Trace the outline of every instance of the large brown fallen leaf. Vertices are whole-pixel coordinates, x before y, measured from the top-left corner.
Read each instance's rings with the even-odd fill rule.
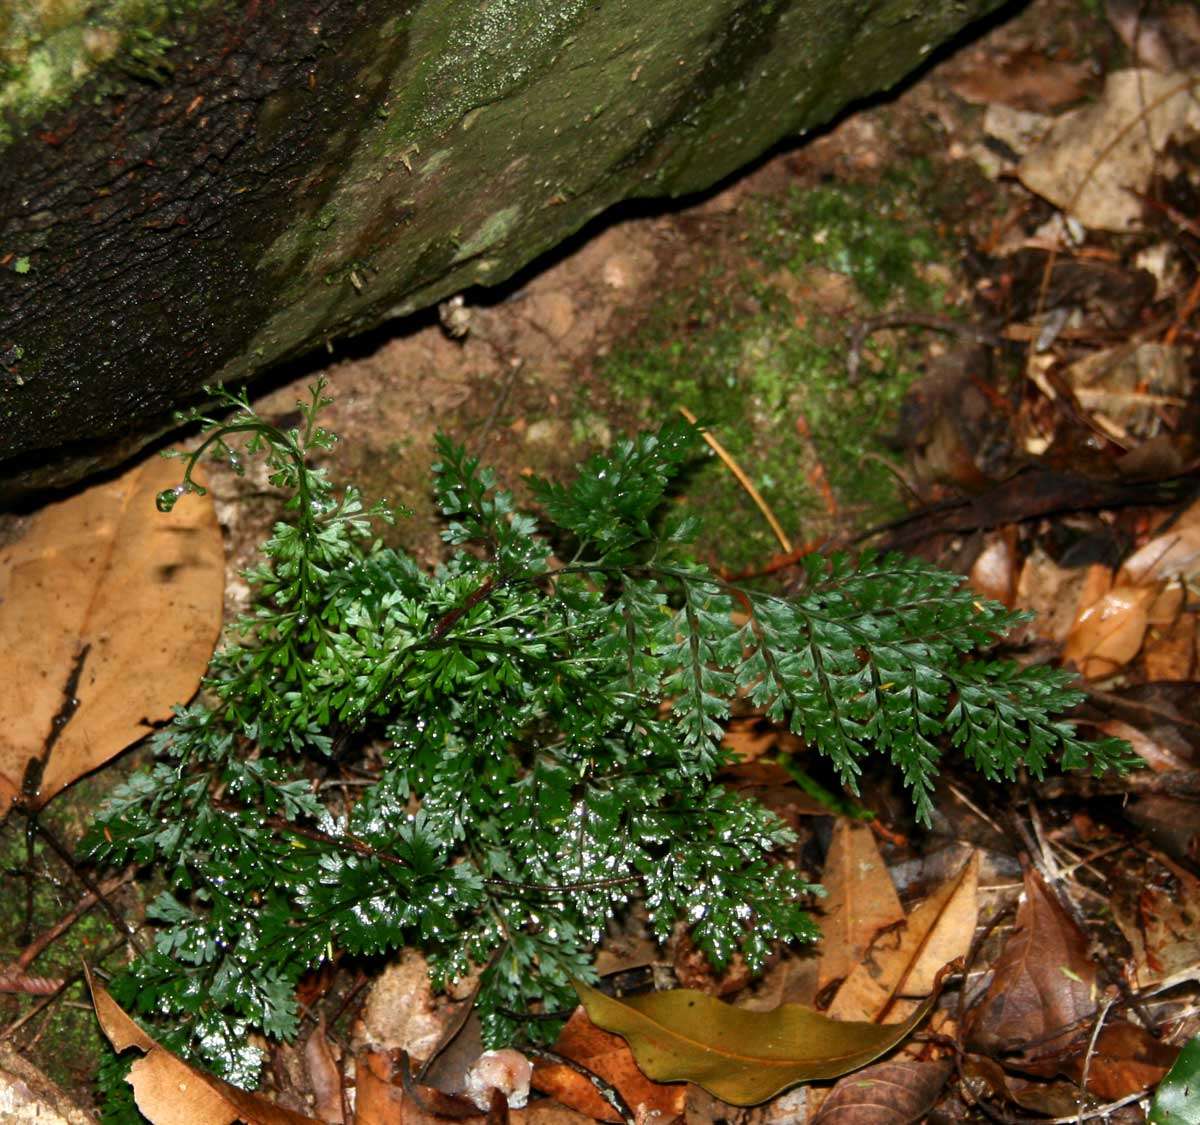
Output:
[[[87,977],[100,1027],[116,1051],[121,1052],[132,1047],[144,1053],[134,1061],[127,1079],[133,1090],[138,1109],[154,1125],[230,1125],[238,1121],[251,1125],[323,1125],[318,1120],[275,1105],[262,1097],[237,1088],[192,1067],[159,1045],[136,1025],[103,987],[96,983],[88,972]]]
[[[222,615],[224,549],[210,497],[190,496],[168,516],[155,509],[155,494],[180,480],[179,463],[153,457],[124,475],[41,510],[24,537],[0,552],[0,739],[0,817],[20,797],[28,808],[39,808],[64,787],[117,754],[194,694],[216,642]],[[38,762],[45,766],[39,783],[35,773]]]
[[[908,1003],[902,998],[926,996],[934,989],[937,975],[946,964],[968,954],[978,919],[978,892],[979,852],[972,853],[961,869],[919,904],[908,917],[906,925],[880,938],[842,984],[829,1008],[829,1015],[844,1020],[879,1020],[904,1014]]]
[[[652,993],[622,1000],[614,999],[580,982],[573,983],[592,1023],[627,1040],[642,1072],[656,1082],[692,1081],[720,1099],[735,1105],[755,1105],[798,1083],[833,1078],[869,1064],[905,1039],[929,1011],[937,995],[930,996],[905,1023],[889,1025],[836,1021],[801,1005],[784,1005],[769,1012],[757,1012],[735,1007],[706,994],[684,989]]]
[[[862,960],[863,954],[878,933],[905,920],[905,914],[870,827],[864,822],[841,818],[836,822],[821,881],[827,893],[822,903],[822,936],[817,988],[819,994],[832,983],[844,979]]]
[[[953,1064],[948,1061],[901,1060],[876,1064],[839,1080],[809,1125],[906,1125],[921,1120],[932,1109],[953,1069]]]
[[[1087,940],[1034,869],[1028,866],[1024,873],[1024,890],[1014,925],[996,963],[992,982],[980,1004],[970,1013],[968,1045],[991,1055],[1027,1050],[1030,1058],[1061,1054],[1076,1036],[1087,1033],[1086,1023],[1096,1008],[1096,968],[1088,953]]]
[[[659,1121],[672,1121],[684,1113],[688,1087],[679,1083],[665,1084],[652,1082],[639,1070],[627,1043],[619,1036],[603,1030],[593,1024],[582,1008],[575,1011],[554,1044],[555,1053],[577,1062],[616,1088],[630,1108],[642,1118],[648,1115]],[[559,1102],[597,1120],[618,1122],[622,1119],[600,1096],[591,1082],[577,1071],[561,1064],[537,1061],[532,1080],[533,1087],[553,1097]]]

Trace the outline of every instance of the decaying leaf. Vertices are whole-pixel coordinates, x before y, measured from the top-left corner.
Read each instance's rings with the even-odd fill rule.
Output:
[[[1026,1050],[1031,1059],[1062,1053],[1075,1036],[1086,1033],[1086,1022],[1096,1010],[1096,969],[1089,956],[1087,940],[1034,869],[1027,867],[1024,874],[1024,890],[1013,929],[996,963],[992,983],[970,1019],[970,1043],[976,1048],[994,1054]]]
[[[822,936],[817,988],[820,993],[833,982],[843,979],[862,961],[863,954],[878,933],[904,921],[905,914],[872,832],[867,824],[840,817],[835,826],[821,881],[827,893],[822,903]]]
[[[155,510],[155,494],[179,481],[180,467],[174,462],[154,457],[124,475],[41,510],[24,537],[0,553],[0,759],[0,816],[19,797],[31,808],[38,808],[75,779],[100,765],[148,732],[150,725],[170,717],[172,706],[194,694],[216,642],[222,617],[223,546],[210,497],[192,497],[168,516]]]
[[[980,105],[999,103],[1021,109],[1047,111],[1078,100],[1087,93],[1094,81],[1092,70],[1086,63],[1066,61],[1049,57],[1032,49],[1020,50],[998,57],[984,49],[968,55],[950,76],[950,87],[964,100]]]
[[[667,1085],[650,1081],[639,1069],[625,1039],[595,1026],[581,1007],[574,1012],[554,1045],[555,1053],[577,1062],[616,1088],[630,1108],[641,1116],[652,1115],[654,1120],[672,1121],[684,1112],[688,1087],[677,1083]],[[560,1064],[540,1061],[535,1066],[532,1085],[563,1104],[600,1121],[621,1121],[620,1117],[598,1094],[594,1085],[578,1072]]]
[[[839,1080],[809,1125],[904,1125],[921,1120],[935,1104],[953,1069],[953,1064],[948,1061],[901,1060],[878,1063]]]
[[[937,994],[929,997],[905,1023],[886,1025],[832,1020],[809,1008],[788,1004],[769,1012],[754,1012],[734,1007],[706,994],[690,990],[674,990],[617,1000],[577,981],[574,985],[593,1023],[626,1039],[643,1073],[658,1082],[691,1081],[725,1101],[737,1105],[755,1105],[798,1083],[838,1077],[873,1061],[905,1039],[931,1009]]]
[[[1041,145],[1024,159],[1018,173],[1027,187],[1069,212],[1088,228],[1125,232],[1137,227],[1143,206],[1137,194],[1145,192],[1157,158],[1170,138],[1200,127],[1200,109],[1194,97],[1196,76],[1158,73],[1148,69],[1134,69],[1110,73],[1100,102],[1061,116]]]
[[[343,1125],[344,1119],[342,1104],[343,1081],[341,1071],[326,1033],[323,1015],[305,1041],[303,1055],[307,1074],[315,1099],[315,1107],[322,1120],[334,1125]]]
[[[100,1027],[117,1052],[133,1047],[144,1053],[133,1063],[128,1078],[139,1110],[154,1125],[230,1125],[238,1120],[250,1125],[323,1125],[315,1119],[275,1105],[264,1098],[240,1089],[195,1069],[160,1046],[137,1026],[105,990],[87,973],[87,977]]]
[[[1088,1092],[1105,1102],[1115,1101],[1152,1088],[1164,1077],[1176,1055],[1176,1050],[1157,1039],[1145,1028],[1126,1022],[1106,1023],[1090,1051],[1086,1047],[1073,1053],[1061,1071],[1077,1082],[1083,1081],[1086,1062]]]
[[[978,918],[978,891],[979,853],[975,851],[961,868],[910,913],[904,926],[878,940],[843,983],[829,1008],[829,1015],[844,1020],[876,1020],[888,1017],[896,1019],[905,1014],[906,998],[925,997],[934,988],[937,975],[946,964],[966,955],[970,948]]]
[[[1140,893],[1132,911],[1120,900],[1114,901],[1114,917],[1133,950],[1133,982],[1137,988],[1146,988],[1168,979],[1191,979],[1200,981],[1200,933],[1195,922],[1200,916],[1200,881],[1183,869],[1176,869],[1176,887],[1171,891],[1147,886]]]

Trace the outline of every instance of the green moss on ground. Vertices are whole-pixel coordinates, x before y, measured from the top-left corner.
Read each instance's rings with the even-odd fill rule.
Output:
[[[13,1043],[61,1087],[77,1095],[93,1085],[97,1061],[108,1048],[98,1028],[84,981],[79,980],[45,1009],[28,1020],[14,1036]],[[124,948],[109,952],[119,936],[107,913],[97,904],[40,954],[27,971],[31,976],[63,979],[78,972],[83,961],[92,967],[115,969],[123,961]],[[25,948],[27,854],[24,818],[12,815],[0,828],[0,900],[9,905],[0,920],[0,964],[10,964]],[[34,837],[33,854],[32,937],[37,938],[61,920],[87,892],[41,837]],[[107,789],[107,784],[91,777],[79,782],[40,813],[42,822],[68,847],[73,847]],[[10,994],[0,998],[0,1025],[7,1026],[36,1009],[45,997]],[[119,908],[126,917],[134,917],[127,900]]]
[[[877,185],[837,185],[751,201],[742,209],[741,228],[728,242],[740,250],[741,269],[729,270],[729,244],[714,248],[698,281],[665,297],[625,344],[606,359],[599,370],[640,422],[649,423],[684,405],[701,419],[744,468],[797,545],[826,535],[835,524],[820,479],[829,482],[841,526],[861,527],[897,515],[903,506],[894,477],[873,455],[885,455],[902,400],[919,369],[918,340],[879,334],[864,349],[861,379],[852,386],[846,376],[848,330],[858,320],[886,309],[940,310],[946,246],[920,204],[919,192],[929,173],[920,166],[906,181],[892,177]],[[735,570],[762,564],[781,549],[762,516],[728,471],[714,457],[689,480],[686,499],[707,517],[709,551],[720,564]]]

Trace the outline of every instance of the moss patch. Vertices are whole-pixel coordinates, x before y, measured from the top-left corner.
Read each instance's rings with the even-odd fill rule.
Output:
[[[64,863],[40,837],[35,837],[32,854],[32,908],[29,934],[25,934],[28,860],[23,818],[12,815],[0,829],[0,899],[8,905],[0,925],[0,963],[9,964],[22,953],[31,934],[35,939],[59,922],[85,894],[85,889],[71,874]],[[81,979],[41,1012],[32,1016],[14,1036],[13,1044],[60,1086],[78,1096],[93,1084],[97,1059],[109,1049],[96,1024],[86,987]],[[99,904],[81,917],[67,932],[48,945],[27,970],[31,976],[62,979],[77,973],[84,960],[94,968],[114,970],[124,961],[124,947],[111,950],[120,935]],[[61,841],[73,849],[112,779],[84,778],[42,812],[41,820]],[[0,1021],[6,1026],[37,1008],[44,997],[10,994],[0,998]],[[131,883],[112,896],[119,912],[135,926],[139,909],[131,897],[136,891]],[[114,769],[119,775],[132,768],[128,760]]]
[[[919,356],[905,336],[876,335],[864,349],[862,378],[853,386],[846,376],[847,332],[856,321],[884,309],[938,310],[947,250],[919,203],[922,168],[907,180],[791,191],[786,197],[753,199],[743,208],[741,229],[713,249],[697,283],[668,295],[599,369],[640,424],[652,422],[683,405],[704,421],[752,479],[796,545],[826,536],[836,525],[862,527],[898,514],[902,503],[893,475],[873,456],[885,455],[901,401],[918,370]],[[720,564],[735,570],[760,564],[781,549],[766,523],[731,474],[713,457],[690,480],[686,500],[706,515],[708,549]]]

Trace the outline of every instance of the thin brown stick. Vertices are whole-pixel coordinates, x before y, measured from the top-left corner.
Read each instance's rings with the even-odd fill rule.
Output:
[[[767,503],[744,471],[714,436],[706,429],[701,429],[701,436],[722,461],[759,509],[785,552],[791,552],[793,548],[792,543]],[[676,409],[691,425],[699,425],[696,416],[685,406],[679,404]]]
[[[3,973],[25,972],[45,949],[66,932],[100,900],[94,892],[88,891],[65,916],[31,942]],[[132,879],[132,872],[126,872],[99,884],[98,890],[106,895],[113,893]]]
[[[583,1065],[570,1058],[550,1050],[539,1048],[527,1048],[527,1053],[557,1065],[563,1066],[575,1072],[589,1081],[603,1101],[618,1114],[625,1125],[635,1125],[636,1117],[617,1088]]]

